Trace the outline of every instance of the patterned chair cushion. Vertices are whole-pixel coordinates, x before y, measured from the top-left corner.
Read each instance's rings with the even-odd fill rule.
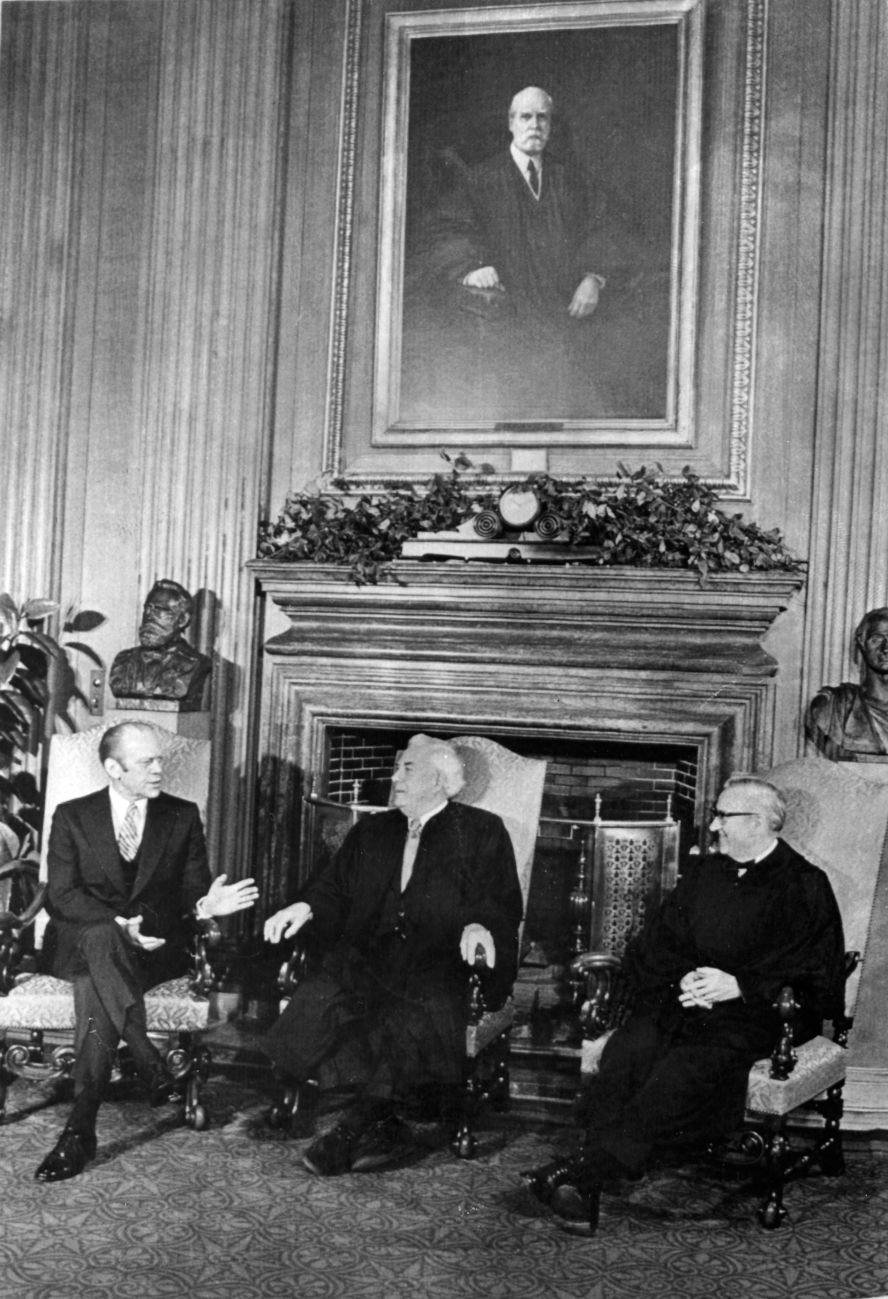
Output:
[[[18,977],[15,986],[6,997],[0,997],[0,1029],[24,1029],[73,1030],[75,1025],[73,993],[69,982],[46,975],[25,974]],[[145,997],[146,1012],[149,1032],[170,1033],[181,1031],[197,1031],[205,1028],[208,1020],[209,1000],[195,996],[191,991],[188,978],[183,977],[166,982],[151,990]]]
[[[797,1048],[797,1064],[788,1079],[782,1081],[769,1078],[770,1059],[759,1060],[750,1071],[746,1104],[748,1112],[757,1115],[784,1115],[801,1105],[808,1103],[835,1084],[843,1080],[846,1072],[847,1054],[845,1049],[823,1036],[818,1036]]]

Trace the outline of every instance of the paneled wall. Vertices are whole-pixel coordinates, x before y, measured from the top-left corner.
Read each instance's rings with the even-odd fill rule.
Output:
[[[278,615],[260,613],[242,563],[254,553],[256,519],[322,470],[331,350],[337,345],[335,253],[348,159],[346,70],[380,0],[8,0],[1,6],[0,288],[3,323],[0,381],[4,507],[0,515],[0,588],[19,596],[47,593],[106,616],[90,642],[106,662],[135,638],[141,601],[156,576],[173,576],[217,601],[216,781],[212,822],[217,861],[237,871],[248,864],[252,814],[257,646]],[[886,13],[881,0],[769,0],[765,7],[761,236],[749,498],[735,507],[768,526],[779,526],[811,563],[807,593],[778,620],[767,645],[780,664],[774,733],[776,760],[800,750],[800,708],[816,685],[852,676],[848,635],[865,606],[886,603],[888,457],[884,445],[888,294],[886,290]],[[353,221],[369,217],[356,193]],[[712,0],[713,12],[741,0]]]
[[[251,683],[256,635],[253,584],[242,566],[254,553],[257,522],[266,500],[278,311],[282,158],[291,82],[290,5],[280,0],[245,5],[237,0],[93,0],[58,3],[3,4],[2,286],[6,336],[2,356],[5,497],[2,588],[17,595],[48,594],[106,617],[89,641],[106,663],[135,639],[143,597],[157,577],[172,577],[203,596],[216,615],[202,635],[214,655],[214,788],[211,795],[212,850],[219,867],[241,874],[249,864]]]

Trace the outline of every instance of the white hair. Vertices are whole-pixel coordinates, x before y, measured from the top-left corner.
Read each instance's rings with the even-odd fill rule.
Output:
[[[465,786],[465,773],[463,763],[455,747],[447,741],[419,733],[410,739],[407,749],[421,749],[425,758],[440,776],[445,796],[450,800]]]
[[[787,808],[784,796],[778,788],[766,780],[755,776],[739,774],[731,777],[726,781],[724,788],[744,788],[754,795],[760,807],[761,814],[765,816],[770,830],[776,832],[783,828],[786,816]]]

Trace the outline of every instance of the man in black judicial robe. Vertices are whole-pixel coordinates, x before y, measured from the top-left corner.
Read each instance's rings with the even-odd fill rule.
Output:
[[[499,816],[451,800],[463,785],[462,761],[448,742],[415,735],[403,753],[393,777],[393,809],[361,820],[351,831],[333,862],[305,884],[298,900],[266,921],[265,937],[274,943],[297,932],[310,918],[310,940],[323,951],[320,967],[301,982],[265,1045],[279,1073],[305,1083],[354,1088],[356,1100],[342,1122],[315,1142],[302,1157],[309,1170],[321,1175],[383,1167],[402,1158],[412,1141],[397,1112],[402,1102],[422,1088],[455,1089],[461,1084],[465,1042],[466,965],[480,948],[488,968],[487,1001],[492,1006],[505,1000],[515,975],[522,902],[510,837]]]
[[[719,854],[690,862],[675,888],[625,956],[625,971],[634,996],[632,1016],[606,1041],[599,1066],[580,1099],[587,1132],[580,1156],[524,1174],[529,1189],[561,1216],[588,1229],[588,1200],[609,1177],[641,1174],[648,1157],[657,1146],[699,1145],[730,1131],[742,1118],[749,1067],[773,1048],[779,1025],[773,1005],[782,987],[790,982],[801,1005],[796,1039],[799,1043],[819,1032],[823,1021],[844,1012],[844,946],[841,920],[828,877],[776,837],[786,815],[782,794],[765,780],[738,776],[723,788],[710,827],[718,833]]]

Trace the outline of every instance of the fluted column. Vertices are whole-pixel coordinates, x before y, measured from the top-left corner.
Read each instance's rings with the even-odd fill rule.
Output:
[[[85,61],[84,30],[75,6],[22,5],[3,7],[0,178],[3,212],[0,224],[0,461],[3,487],[0,514],[0,588],[19,600],[32,596],[59,596],[58,559],[62,520],[58,493],[64,470],[71,357],[70,334],[79,209],[76,103],[82,93]]]
[[[888,234],[888,13],[883,0],[835,1],[832,8],[833,32],[819,393],[810,556],[811,561],[804,692],[806,700],[820,685],[858,678],[850,653],[852,631],[866,608],[888,604]]]
[[[210,592],[218,611],[214,641],[214,777],[209,813],[219,868],[243,874],[252,779],[248,760],[249,684],[253,659],[253,581],[242,565],[255,551],[257,520],[267,472],[272,344],[275,318],[281,102],[284,96],[285,0],[246,4],[239,0],[200,0],[191,4],[165,3],[163,13],[151,211],[140,295],[142,315],[136,405],[140,434],[136,477],[142,497],[139,545],[141,597],[157,576],[175,577],[193,592]]]

